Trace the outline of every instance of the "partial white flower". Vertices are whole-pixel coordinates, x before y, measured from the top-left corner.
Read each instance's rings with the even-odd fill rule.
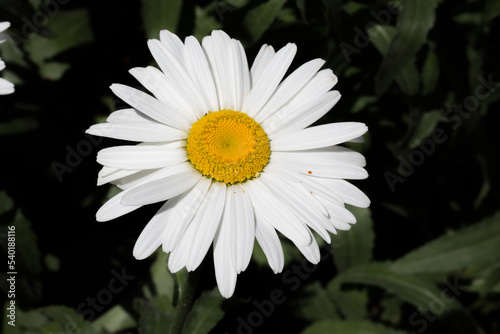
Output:
[[[261,246],[274,273],[282,272],[284,255],[276,230],[290,239],[309,261],[316,264],[320,259],[319,248],[311,230],[330,243],[330,233],[349,229],[356,219],[345,207],[345,203],[367,208],[371,202],[360,190],[344,179],[366,179],[365,160],[362,155],[339,144],[349,141],[360,141],[367,128],[364,124],[351,122],[309,126],[326,114],[340,99],[340,92],[332,90],[338,79],[330,69],[319,70],[325,62],[319,58],[305,63],[284,79],[297,50],[296,44],[289,44],[276,52],[271,46],[263,45],[249,70],[242,44],[221,31],[214,31],[200,43],[191,35],[183,43],[175,34],[161,30],[160,40],[149,40],[148,45],[161,71],[153,67],[135,68],[129,71],[152,95],[124,85],[112,84],[112,91],[132,107],[113,112],[104,124],[93,125],[86,131],[90,134],[138,142],[140,144],[105,148],[98,153],[97,160],[103,167],[98,176],[98,186],[110,182],[123,190],[104,204],[97,213],[97,221],[111,220],[154,202],[167,201],[146,226],[136,242],[133,253],[137,259],[145,259],[161,246],[165,252],[170,252],[168,265],[171,272],[176,272],[184,267],[191,271],[197,268],[213,243],[216,279],[221,293],[226,299],[234,293],[237,275],[246,269],[251,258],[255,238]]]
[[[14,85],[10,82],[2,78],[0,78],[0,95],[4,95],[13,93],[14,91]],[[7,39],[7,35],[2,33],[5,30],[10,27],[10,23],[8,22],[0,22],[0,43],[4,43]],[[0,71],[1,71],[5,68],[5,64],[0,57]]]

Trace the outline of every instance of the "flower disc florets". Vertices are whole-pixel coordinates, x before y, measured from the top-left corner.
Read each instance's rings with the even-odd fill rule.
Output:
[[[193,124],[187,140],[187,150],[189,159],[196,169],[204,175],[217,181],[232,184],[245,181],[257,175],[269,161],[270,151],[269,139],[260,124],[244,113],[227,109],[215,112],[210,112]]]

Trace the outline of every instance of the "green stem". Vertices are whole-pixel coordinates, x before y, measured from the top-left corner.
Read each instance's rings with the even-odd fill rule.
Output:
[[[192,308],[194,300],[198,285],[200,274],[202,270],[201,265],[195,271],[189,272],[187,277],[185,286],[181,294],[180,301],[176,307],[171,334],[181,334],[187,317]]]

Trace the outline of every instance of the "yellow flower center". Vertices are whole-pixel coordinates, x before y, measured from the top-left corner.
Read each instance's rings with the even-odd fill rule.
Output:
[[[210,112],[193,124],[187,139],[187,148],[188,158],[197,170],[205,176],[227,184],[234,184],[258,176],[258,174],[269,161],[270,151],[269,139],[260,125],[245,113],[225,109],[215,112]]]

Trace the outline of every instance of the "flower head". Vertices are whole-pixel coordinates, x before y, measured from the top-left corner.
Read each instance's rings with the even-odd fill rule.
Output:
[[[331,91],[338,79],[329,69],[320,70],[325,61],[317,59],[305,63],[283,80],[297,50],[296,44],[289,44],[276,52],[271,46],[263,45],[249,70],[242,44],[221,31],[214,31],[200,43],[191,35],[183,43],[176,35],[162,30],[159,40],[150,40],[147,44],[161,71],[153,67],[134,68],[130,72],[153,96],[133,88],[117,84],[110,86],[113,92],[133,108],[114,111],[104,124],[93,125],[86,131],[91,134],[139,142],[135,145],[106,148],[98,152],[97,161],[104,166],[98,175],[98,184],[113,183],[123,190],[105,203],[97,213],[97,220],[106,221],[124,215],[144,205],[162,201],[167,201],[146,226],[136,242],[133,253],[137,259],[145,259],[161,245],[165,252],[171,252],[168,264],[170,271],[176,272],[184,267],[191,271],[198,267],[212,244],[217,284],[223,296],[230,297],[234,291],[237,274],[245,270],[251,258],[255,238],[261,246],[274,273],[282,272],[284,264],[284,255],[276,230],[290,239],[311,263],[319,263],[320,257],[319,248],[311,229],[329,243],[329,233],[349,229],[356,218],[344,207],[345,203],[365,208],[371,202],[361,191],[343,179],[363,179],[367,177],[364,156],[338,144],[348,141],[360,141],[367,128],[364,124],[351,122],[309,126],[328,112],[340,98],[339,91]]]
[[[13,93],[14,91],[14,85],[10,82],[2,78],[0,78],[0,95],[4,95]],[[7,39],[7,35],[2,33],[5,30],[10,27],[10,23],[8,22],[0,22],[0,44],[6,41]],[[1,58],[0,59],[0,71],[1,71],[5,68],[5,64]]]

